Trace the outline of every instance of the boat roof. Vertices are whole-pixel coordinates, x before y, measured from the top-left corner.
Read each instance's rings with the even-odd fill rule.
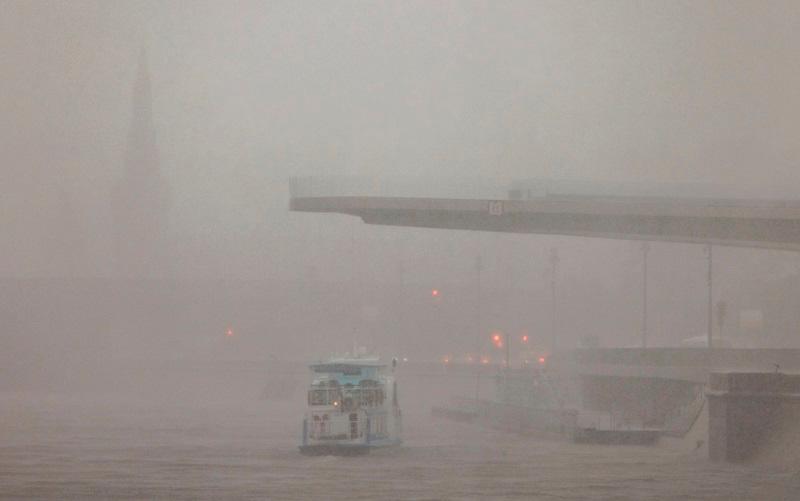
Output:
[[[324,361],[319,361],[309,365],[310,368],[320,370],[320,369],[332,372],[337,372],[337,368],[348,366],[369,367],[386,367],[387,364],[383,362],[377,357],[362,358],[360,357],[335,357]]]

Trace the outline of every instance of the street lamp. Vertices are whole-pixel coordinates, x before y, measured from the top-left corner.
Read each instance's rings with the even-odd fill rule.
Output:
[[[647,330],[648,282],[648,254],[650,249],[649,242],[643,242],[641,247],[642,255],[642,273],[643,285],[642,292],[643,290],[642,309],[642,348],[647,349]]]
[[[557,268],[559,261],[558,250],[555,247],[550,249],[551,279],[551,305],[552,309],[551,314],[551,334],[552,338],[551,345],[551,352],[554,353],[556,349],[557,342],[556,325],[556,278]]]
[[[492,340],[497,348],[502,348],[504,343],[505,345],[506,357],[505,361],[506,369],[510,369],[510,338],[506,335],[499,332],[494,332],[492,336]]]
[[[707,244],[705,248],[707,259],[707,275],[708,293],[707,316],[707,343],[710,354],[712,348],[713,312],[713,306],[712,302],[713,292],[713,248],[711,244]]]
[[[725,301],[719,300],[716,304],[717,327],[718,329],[718,337],[721,338],[723,337],[723,327],[725,322],[727,311],[727,304]]]
[[[483,266],[481,257],[479,254],[475,259],[476,287],[476,303],[475,307],[476,341],[476,356],[479,363],[476,366],[475,393],[475,398],[476,406],[479,399],[480,385],[480,378],[481,370],[480,366],[483,362],[481,355],[482,322],[481,311],[482,304],[481,289],[481,275]]]

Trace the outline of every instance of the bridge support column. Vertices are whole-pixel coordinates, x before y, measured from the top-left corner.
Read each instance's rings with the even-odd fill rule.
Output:
[[[780,424],[780,417],[786,407],[800,401],[800,375],[791,375],[776,373],[711,373],[710,378],[710,388],[707,392],[709,408],[709,456],[711,460],[738,462],[751,459],[763,443]]]

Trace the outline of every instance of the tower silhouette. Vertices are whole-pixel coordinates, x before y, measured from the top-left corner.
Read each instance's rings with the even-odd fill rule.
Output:
[[[123,172],[115,188],[113,200],[114,232],[117,272],[121,275],[131,277],[158,277],[167,274],[167,255],[165,232],[169,208],[169,190],[162,175],[153,122],[152,92],[145,50],[142,50],[133,91],[133,108]]]

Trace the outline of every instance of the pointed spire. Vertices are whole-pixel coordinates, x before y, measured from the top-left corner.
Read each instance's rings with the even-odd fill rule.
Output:
[[[128,150],[128,155],[126,159],[126,176],[135,175],[143,170],[157,171],[159,163],[153,119],[151,83],[147,59],[147,50],[143,47],[140,52],[137,74],[133,90],[133,96],[131,126],[129,133]]]
[[[153,119],[152,92],[146,51],[143,47],[140,53],[136,79],[133,87],[132,114],[123,174],[117,185],[114,200],[115,231],[118,269],[123,274],[137,276],[155,276],[164,274],[163,238],[168,209],[168,188],[160,172],[160,162]]]
[[[150,123],[152,120],[152,93],[146,48],[143,46],[140,51],[137,71],[137,75],[134,87],[133,100],[134,120],[139,120]]]

